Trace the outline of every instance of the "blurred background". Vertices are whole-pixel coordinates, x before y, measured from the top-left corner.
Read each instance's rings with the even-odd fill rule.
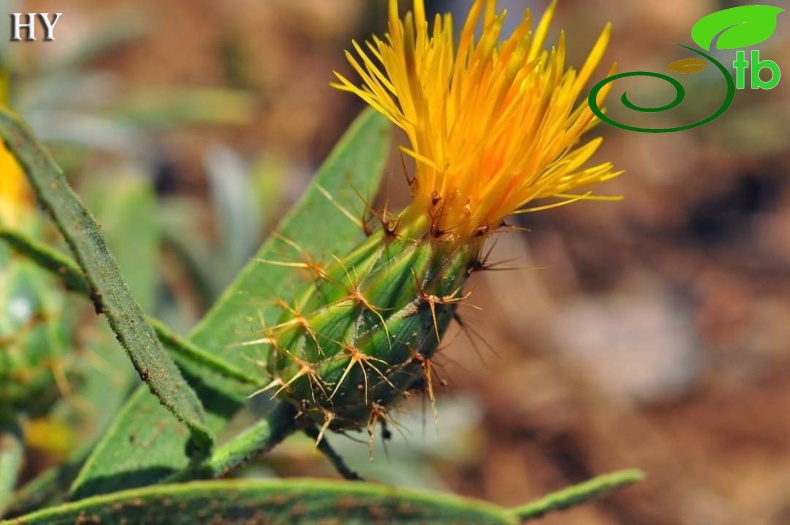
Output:
[[[602,125],[593,133],[606,137],[598,158],[612,161],[626,173],[597,192],[626,196],[619,203],[580,203],[519,218],[526,232],[499,236],[490,259],[515,270],[482,272],[471,281],[473,309],[461,311],[467,329],[454,328],[437,363],[446,385],[440,391],[438,429],[428,405],[419,398],[403,408],[394,441],[368,461],[367,435],[358,443],[336,435],[332,440],[353,466],[372,479],[440,489],[512,506],[603,472],[629,467],[644,468],[648,480],[603,501],[545,519],[539,523],[593,525],[790,524],[790,83],[786,80],[770,91],[740,90],[728,112],[710,125],[675,134],[639,134]],[[298,196],[342,132],[363,107],[356,98],[329,88],[333,69],[352,76],[342,54],[352,40],[384,31],[385,0],[154,1],[150,0],[5,1],[1,12],[63,12],[52,42],[14,43],[2,38],[0,56],[12,75],[10,104],[31,123],[100,218],[143,305],[184,333],[204,312]],[[691,44],[690,28],[703,15],[741,3],[730,1],[643,1],[561,0],[552,33],[566,29],[570,62],[579,67],[605,22],[613,23],[613,36],[604,63],[618,62],[620,71],[663,71],[669,63],[689,55],[669,42]],[[683,81],[699,101],[641,123],[659,128],[704,119],[723,99],[722,81],[709,71]],[[249,470],[270,475],[334,475],[308,441],[295,439],[278,448],[266,462]],[[762,56],[790,69],[790,22],[784,13],[773,37],[758,46]],[[663,86],[637,80],[616,86],[611,101],[627,86],[637,102],[659,105],[674,96]],[[399,158],[393,155],[384,195],[399,204],[408,198]],[[75,446],[67,440],[31,459],[30,474]],[[503,0],[514,21],[527,6],[542,14],[545,1]],[[470,1],[428,1],[431,10],[465,13]],[[88,347],[101,337],[89,330],[82,337]],[[611,114],[629,118],[615,106]]]

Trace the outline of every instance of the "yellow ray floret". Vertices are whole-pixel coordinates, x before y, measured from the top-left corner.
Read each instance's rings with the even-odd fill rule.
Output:
[[[415,220],[427,216],[432,231],[440,235],[463,240],[495,230],[505,218],[536,198],[556,197],[568,201],[580,198],[571,190],[618,176],[611,163],[584,166],[601,144],[600,138],[579,145],[581,136],[597,122],[586,103],[577,104],[577,99],[600,61],[611,33],[607,24],[580,70],[565,67],[565,35],[560,33],[558,44],[549,51],[542,49],[556,5],[552,4],[533,31],[529,10],[511,36],[499,42],[506,13],[497,13],[496,0],[475,0],[455,45],[451,15],[437,15],[429,29],[423,0],[414,0],[413,11],[400,20],[397,0],[389,0],[389,31],[384,40],[375,37],[363,47],[354,41],[355,55],[349,52],[346,57],[363,80],[359,87],[337,72],[337,88],[356,94],[405,132],[411,145],[401,149],[417,161],[412,191],[414,200],[403,216]],[[475,29],[482,23],[480,38],[475,37]],[[599,104],[607,94],[601,91]]]

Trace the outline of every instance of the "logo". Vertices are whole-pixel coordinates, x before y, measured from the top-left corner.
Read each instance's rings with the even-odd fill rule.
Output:
[[[674,44],[695,53],[697,57],[686,58],[674,62],[667,67],[667,71],[688,75],[700,72],[712,64],[720,71],[727,85],[726,97],[716,111],[706,118],[690,124],[666,128],[644,128],[618,122],[603,113],[597,102],[599,92],[608,84],[622,78],[633,77],[653,77],[668,82],[675,90],[675,97],[670,103],[657,107],[644,107],[631,103],[625,91],[621,97],[621,102],[627,109],[647,113],[658,113],[677,107],[685,99],[685,89],[678,80],[664,73],[641,71],[621,73],[607,77],[593,87],[588,96],[589,105],[594,114],[601,120],[613,126],[630,131],[653,133],[664,133],[687,130],[706,124],[722,115],[732,103],[737,89],[746,89],[748,76],[750,88],[767,90],[775,87],[780,82],[781,72],[776,62],[760,59],[760,50],[752,49],[749,55],[745,50],[738,50],[733,65],[735,72],[734,79],[726,67],[706,52],[710,52],[715,40],[715,49],[728,50],[753,46],[766,40],[775,32],[777,15],[785,9],[766,5],[750,5],[721,10],[705,16],[694,25],[691,31],[691,38],[702,50],[681,44]],[[765,70],[770,71],[770,78],[764,80],[760,73]]]

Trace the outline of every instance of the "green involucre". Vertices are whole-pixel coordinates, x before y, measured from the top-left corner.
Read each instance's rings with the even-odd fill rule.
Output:
[[[463,244],[450,244],[427,237],[419,240],[378,231],[343,259],[335,258],[325,266],[310,264],[313,282],[304,293],[290,301],[281,301],[283,314],[276,326],[264,327],[262,341],[270,346],[267,368],[280,398],[291,403],[315,422],[335,430],[357,429],[375,424],[386,412],[386,408],[418,384],[430,389],[430,361],[462,298],[462,288],[477,257],[476,248]]]

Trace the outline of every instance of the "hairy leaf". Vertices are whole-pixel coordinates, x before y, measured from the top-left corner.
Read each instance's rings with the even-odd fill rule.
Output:
[[[94,496],[78,502],[47,509],[4,522],[0,525],[62,525],[74,523],[138,523],[172,525],[200,523],[288,524],[311,523],[344,524],[363,523],[391,523],[516,524],[540,518],[549,512],[563,510],[601,497],[618,488],[634,483],[644,477],[640,471],[628,470],[605,475],[546,496],[535,502],[511,509],[506,509],[474,499],[424,491],[408,490],[370,483],[307,479],[207,481],[146,487],[103,496]]]
[[[40,201],[54,220],[74,254],[90,285],[97,310],[102,310],[141,378],[163,406],[189,427],[197,453],[204,454],[209,453],[214,439],[205,424],[205,415],[199,399],[183,378],[175,364],[162,347],[153,330],[147,323],[141,310],[122,277],[118,266],[96,221],[69,186],[65,178],[46,150],[38,143],[28,128],[7,111],[0,110],[0,132],[9,150],[13,152],[35,190]]]
[[[257,356],[243,351],[239,344],[261,336],[253,331],[262,318],[271,323],[278,312],[271,301],[280,297],[289,297],[299,282],[294,282],[300,270],[287,266],[266,264],[260,261],[301,257],[284,239],[295,240],[304,254],[317,258],[349,250],[363,237],[363,231],[344,212],[362,218],[365,206],[361,196],[370,200],[378,186],[390,145],[389,124],[381,117],[370,111],[362,115],[346,134],[323,165],[305,195],[278,227],[279,235],[268,240],[257,254],[257,258],[249,263],[191,335],[190,340],[216,357],[259,376],[262,384],[265,380],[252,361]],[[190,465],[185,454],[186,436],[161,409],[139,390],[132,397],[83,469],[72,489],[72,499],[153,483],[174,475]],[[183,363],[189,380],[207,409],[209,427],[218,433],[242,406],[251,390],[250,386],[217,374],[198,364]]]
[[[476,525],[499,524],[515,525],[519,520],[508,511],[483,502],[446,495],[396,489],[379,485],[303,479],[286,480],[246,480],[195,482],[177,485],[164,485],[131,490],[105,496],[94,497],[27,515],[14,520],[2,521],[0,525],[63,525],[77,523],[144,523],[148,525],[191,525],[199,523],[211,523],[260,525],[276,523],[290,524],[435,523],[472,524]]]

